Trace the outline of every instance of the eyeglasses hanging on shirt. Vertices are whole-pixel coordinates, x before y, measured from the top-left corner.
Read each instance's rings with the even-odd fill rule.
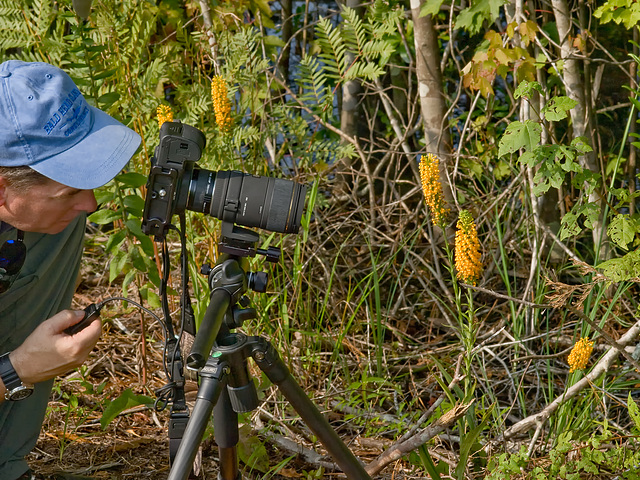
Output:
[[[27,249],[23,241],[24,237],[24,231],[17,230],[17,240],[9,240],[5,241],[0,248],[0,294],[7,292],[17,278],[25,261]]]

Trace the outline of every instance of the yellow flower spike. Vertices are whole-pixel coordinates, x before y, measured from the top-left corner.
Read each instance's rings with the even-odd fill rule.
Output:
[[[419,169],[425,201],[429,209],[432,219],[434,225],[444,228],[447,222],[448,211],[444,197],[442,185],[440,181],[439,168],[439,158],[430,153],[420,159]]]
[[[220,76],[215,76],[212,78],[211,89],[211,94],[215,116],[219,129],[223,133],[227,133],[231,130],[232,122],[230,113],[231,111],[231,103],[228,97],[228,89],[225,80]]]
[[[577,370],[582,370],[585,368],[593,350],[594,341],[590,341],[585,337],[577,341],[567,359],[570,369],[570,374]]]
[[[173,113],[171,107],[167,105],[158,105],[157,110],[157,117],[160,128],[164,122],[173,122]]]
[[[482,274],[483,269],[481,259],[480,243],[478,237],[475,223],[471,213],[466,210],[462,210],[459,215],[455,240],[455,265],[457,272],[457,278],[463,282],[474,286]]]

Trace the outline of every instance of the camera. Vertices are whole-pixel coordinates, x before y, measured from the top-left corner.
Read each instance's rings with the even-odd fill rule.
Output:
[[[164,122],[160,129],[160,140],[151,160],[152,164],[148,180],[142,224],[142,229],[145,234],[154,236],[156,240],[163,240],[170,226],[173,214],[180,214],[187,210],[208,214],[226,223],[258,228],[281,233],[298,233],[303,212],[307,187],[290,180],[252,175],[238,171],[214,171],[198,168],[195,163],[200,159],[206,140],[204,134],[196,128],[180,122]]]

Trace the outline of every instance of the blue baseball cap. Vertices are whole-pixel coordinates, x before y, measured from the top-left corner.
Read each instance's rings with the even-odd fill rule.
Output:
[[[102,111],[88,104],[71,78],[60,69],[47,63],[37,62],[30,63],[16,60],[10,60],[0,64],[0,116],[3,120],[0,130],[0,167],[28,166],[47,177],[69,187],[81,189],[92,189],[104,185],[117,175],[129,161],[140,144],[141,138],[137,133]]]

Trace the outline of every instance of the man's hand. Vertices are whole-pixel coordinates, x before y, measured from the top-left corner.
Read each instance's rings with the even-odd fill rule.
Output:
[[[33,384],[56,377],[82,365],[97,342],[101,334],[101,323],[98,318],[84,329],[73,335],[68,335],[64,330],[80,321],[84,315],[84,311],[64,310],[44,322],[36,328],[18,348],[11,352],[10,360],[23,383]]]

